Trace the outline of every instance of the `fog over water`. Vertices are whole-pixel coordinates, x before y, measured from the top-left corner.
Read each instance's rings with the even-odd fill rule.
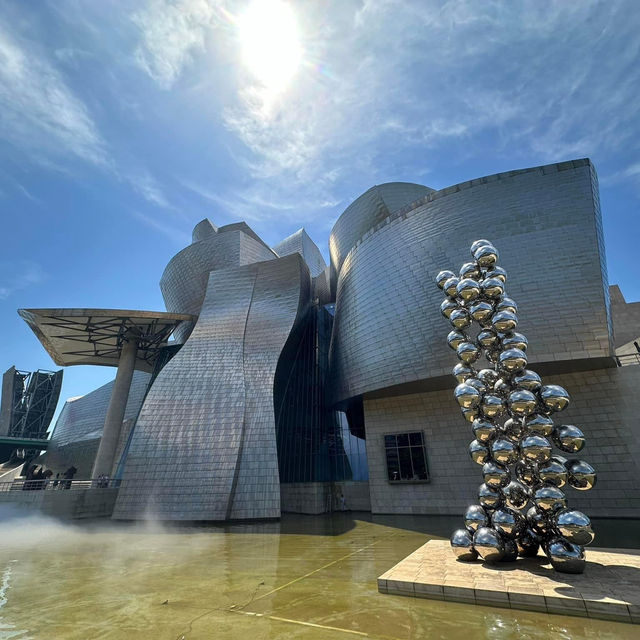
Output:
[[[280,522],[221,526],[167,525],[152,521],[125,523],[103,521],[66,523],[24,511],[0,507],[0,640],[176,639],[312,639],[367,637],[382,640],[506,638],[637,638],[637,627],[618,623],[384,595],[377,593],[376,577],[433,537],[447,537],[460,518],[414,516],[381,517],[349,512],[323,516],[284,515]],[[596,521],[601,546],[640,546],[640,524],[621,521]]]

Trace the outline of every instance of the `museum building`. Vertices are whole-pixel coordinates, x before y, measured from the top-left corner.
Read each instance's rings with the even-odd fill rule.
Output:
[[[518,302],[519,329],[529,338],[529,367],[567,389],[574,400],[561,419],[581,427],[588,439],[588,458],[600,475],[596,491],[571,495],[571,505],[594,516],[640,517],[640,348],[640,303],[627,304],[617,286],[609,288],[596,172],[588,158],[492,175],[438,190],[399,181],[372,187],[353,202],[338,219],[329,236],[330,266],[303,229],[271,248],[243,222],[219,227],[204,219],[193,230],[192,242],[170,260],[159,282],[167,312],[90,309],[32,309],[19,311],[58,365],[91,364],[118,367],[115,381],[79,398],[66,400],[42,463],[58,472],[73,463],[85,479],[103,474],[122,479],[112,516],[117,519],[226,520],[277,518],[284,511],[315,513],[344,508],[394,514],[458,514],[476,499],[478,472],[467,451],[472,432],[453,399],[455,352],[447,347],[448,322],[440,313],[441,291],[433,284],[436,273],[467,260],[467,249],[478,236],[490,239],[500,251],[500,264],[508,271],[507,294]]]

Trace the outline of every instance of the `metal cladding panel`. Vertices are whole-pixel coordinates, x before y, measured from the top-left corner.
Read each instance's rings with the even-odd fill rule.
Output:
[[[179,309],[189,309],[188,313],[198,316],[205,295],[210,271],[239,266],[265,260],[274,259],[274,254],[265,246],[240,229],[222,232],[214,232],[182,250],[171,259],[164,272],[160,281],[160,286],[167,310],[175,312]],[[176,341],[182,341],[187,338],[192,328],[192,323],[186,323],[174,333]]]
[[[278,517],[280,513],[279,488],[273,404],[273,380],[278,358],[296,319],[309,298],[309,274],[300,257],[296,255],[237,268],[212,272],[199,319],[190,337],[175,357],[162,369],[149,392],[136,426],[125,466],[123,481],[114,513],[114,518],[133,519],[152,517],[171,520],[216,520]]]
[[[303,228],[302,228],[276,245],[273,249],[279,256],[283,257],[294,253],[298,253],[302,256],[310,270],[311,276],[315,278],[325,270],[327,266],[319,249]]]
[[[330,358],[334,402],[396,385],[450,374],[457,359],[444,340],[449,325],[439,312],[442,293],[434,284],[435,275],[442,269],[456,269],[469,256],[468,248],[477,237],[489,238],[500,251],[500,264],[508,271],[507,292],[519,304],[519,329],[529,337],[529,360],[536,362],[609,357],[611,353],[603,253],[599,247],[600,210],[594,199],[593,173],[587,159],[477,179],[432,194],[415,209],[402,210],[365,237],[348,254],[339,273],[335,319]]]
[[[57,472],[63,471],[73,464],[78,470],[78,478],[89,478],[101,436],[113,385],[113,381],[79,398],[67,400],[56,422],[49,446],[44,458],[46,465]],[[148,373],[135,371],[125,412],[124,420],[134,420],[140,409],[150,377]]]
[[[403,207],[433,192],[431,188],[413,183],[393,182],[374,186],[356,199],[342,214],[336,222],[331,232],[329,242],[331,261],[331,290],[335,292],[338,273],[347,254],[359,239],[368,231],[383,221],[391,214]]]

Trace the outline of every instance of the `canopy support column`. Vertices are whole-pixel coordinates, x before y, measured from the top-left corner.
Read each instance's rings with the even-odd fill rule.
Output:
[[[103,433],[95,460],[91,477],[96,478],[100,475],[110,476],[112,469],[126,408],[136,361],[137,343],[134,336],[130,336],[123,346],[119,359],[117,372],[104,424]]]

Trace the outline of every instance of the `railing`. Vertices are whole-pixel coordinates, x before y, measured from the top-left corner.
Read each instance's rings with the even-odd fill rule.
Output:
[[[623,354],[615,356],[617,364],[619,367],[632,365],[636,365],[640,364],[640,353],[630,353],[628,354]]]
[[[43,490],[49,491],[56,490],[84,490],[110,488],[119,488],[121,481],[120,479],[112,479],[98,478],[85,480],[57,479],[26,480],[22,479],[15,479],[11,482],[0,482],[0,493],[12,491]]]

